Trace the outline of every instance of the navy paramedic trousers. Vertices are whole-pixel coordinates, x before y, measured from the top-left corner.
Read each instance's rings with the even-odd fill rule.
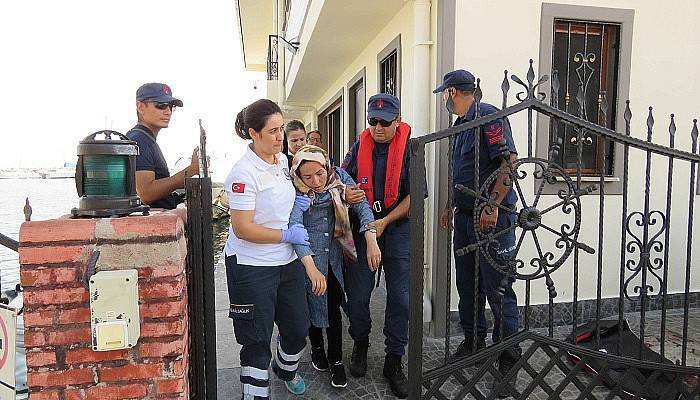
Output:
[[[238,264],[236,255],[226,257],[227,284],[230,302],[229,316],[233,321],[233,327],[237,342],[242,346],[240,354],[242,391],[245,398],[265,399],[269,397],[269,368],[271,359],[270,342],[274,324],[278,325],[279,337],[275,358],[279,378],[288,382],[294,378],[306,341],[309,325],[309,318],[305,287],[304,268],[300,261],[296,260],[284,266],[252,266]]]
[[[492,336],[494,343],[501,338],[500,325],[500,313],[501,301],[498,292],[498,288],[504,275],[492,267],[483,255],[479,256],[478,293],[474,293],[475,252],[471,252],[461,256],[455,256],[456,278],[456,283],[459,295],[459,310],[460,322],[466,337],[471,337],[473,333],[474,307],[474,298],[478,299],[477,334],[480,338],[485,339],[487,331],[485,315],[485,303],[487,299],[495,320]],[[472,210],[457,210],[454,220],[454,250],[476,243]],[[504,338],[518,332],[519,324],[516,295],[512,287],[512,278],[506,285],[503,300],[503,314]],[[511,230],[495,239],[499,242],[497,250],[490,250],[492,256],[500,265],[505,260],[515,256],[515,231]],[[515,224],[516,214],[507,214],[500,209],[495,232],[506,230]]]
[[[409,219],[404,218],[389,225],[383,234],[378,240],[382,254],[383,270],[387,293],[384,327],[383,332],[385,336],[385,353],[403,356],[408,340],[409,296],[409,277],[410,263],[409,259],[410,229]],[[348,330],[350,335],[355,341],[367,340],[371,330],[370,299],[376,280],[376,273],[369,269],[366,256],[367,248],[364,236],[355,236],[358,264],[348,266],[346,274],[347,310],[350,326]]]

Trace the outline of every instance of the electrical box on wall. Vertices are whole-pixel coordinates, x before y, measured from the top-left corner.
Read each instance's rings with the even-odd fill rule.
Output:
[[[138,272],[134,269],[127,270],[101,271],[91,276],[89,283],[92,336],[92,347],[94,351],[104,351],[131,348],[137,343],[140,335],[140,322],[138,302]]]

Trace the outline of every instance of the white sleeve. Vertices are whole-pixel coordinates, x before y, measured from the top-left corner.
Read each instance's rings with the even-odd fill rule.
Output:
[[[227,195],[229,208],[233,210],[249,211],[255,209],[257,188],[256,182],[253,175],[248,171],[236,164],[229,174],[224,185]]]

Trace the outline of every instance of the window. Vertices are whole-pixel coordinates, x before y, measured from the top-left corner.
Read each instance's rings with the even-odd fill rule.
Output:
[[[348,141],[348,149],[352,148],[352,145],[356,142],[358,135],[366,128],[366,110],[365,87],[365,69],[363,68],[348,84],[348,120],[349,124]]]
[[[557,73],[560,86],[556,107],[574,115],[580,115],[587,120],[614,130],[624,127],[625,100],[629,98],[633,30],[635,10],[562,4],[542,3],[540,29],[539,76]],[[583,180],[599,180],[598,174],[604,173],[605,194],[621,194],[624,163],[622,144],[598,140],[595,136],[585,137],[582,156],[582,170]],[[571,127],[559,122],[555,123],[546,115],[538,114],[536,133],[536,157],[549,160],[551,144],[561,141],[559,150],[553,161],[572,173],[576,171],[577,151],[576,134]],[[562,182],[544,186],[543,194],[555,194],[564,187]],[[550,98],[551,78],[542,91]],[[582,111],[577,98],[579,88],[584,99]],[[538,188],[539,183],[536,179],[534,183]]]
[[[338,163],[342,161],[343,153],[341,153],[343,136],[342,133],[342,116],[343,100],[342,91],[321,109],[323,110],[319,115],[319,129],[322,133],[322,135],[328,146],[327,149],[330,156]]]
[[[326,124],[329,141],[329,153],[333,158],[335,160],[342,160],[341,147],[341,140],[342,136],[341,131],[341,111],[340,107],[338,107],[326,115]]]
[[[380,52],[377,57],[378,63],[378,92],[391,94],[400,98],[401,70],[401,53],[400,34]]]
[[[608,106],[617,104],[619,44],[620,46],[620,24],[597,23],[563,19],[554,19],[554,40],[552,48],[552,71],[557,71],[561,89],[557,108],[581,117],[593,123],[615,130],[616,126],[615,120],[616,108]],[[584,175],[598,175],[602,172],[607,176],[613,175],[613,162],[615,154],[614,144],[594,135],[586,137],[584,132],[581,170]],[[562,145],[554,161],[572,174],[576,172],[577,158],[577,133],[571,126],[552,120],[550,124],[550,143],[557,141]],[[579,95],[584,99],[583,104],[579,104]]]
[[[394,95],[398,92],[397,87],[397,52],[395,50],[380,62],[380,92]]]

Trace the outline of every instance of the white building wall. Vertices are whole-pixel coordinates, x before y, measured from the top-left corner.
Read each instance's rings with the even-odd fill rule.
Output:
[[[410,94],[410,83],[413,78],[412,63],[412,49],[413,37],[412,33],[413,17],[411,2],[407,2],[405,6],[400,10],[392,20],[388,21],[385,28],[366,46],[364,50],[344,71],[338,78],[325,92],[318,100],[316,104],[317,108],[321,107],[330,100],[342,89],[346,99],[348,94],[346,85],[354,76],[364,68],[366,72],[365,90],[367,99],[374,94],[378,93],[378,74],[377,55],[400,34],[401,38],[401,107],[402,117],[410,124],[411,119],[412,101]],[[343,132],[348,132],[349,123],[348,119],[344,118]],[[347,103],[343,111],[344,116],[348,115]],[[345,143],[345,151],[350,144]]]
[[[651,0],[571,0],[552,3],[634,9],[633,39],[629,97],[633,111],[632,136],[646,138],[647,107],[653,104],[655,117],[654,142],[667,145],[669,114],[675,113],[677,126],[676,147],[689,151],[692,119],[698,117],[700,106],[697,94],[700,90],[700,82],[695,78],[700,51],[700,45],[693,30],[694,23],[700,16],[700,3],[689,0],[662,4]],[[481,79],[485,101],[501,107],[501,84],[504,68],[525,80],[528,59],[533,58],[540,75],[550,72],[539,66],[541,0],[458,0],[456,18],[455,67],[469,70]],[[674,167],[668,290],[672,293],[684,292],[689,185],[689,163],[677,161]],[[605,199],[602,289],[603,297],[618,297],[620,283],[622,198],[618,195],[607,195]],[[629,211],[643,211],[645,154],[632,150],[630,156]],[[596,297],[597,256],[580,252],[578,300]],[[598,195],[583,199],[583,217],[579,240],[598,249]],[[652,164],[652,210],[665,211],[667,159],[654,156]],[[573,263],[572,258],[554,275],[558,296],[556,302],[571,301],[573,294]],[[516,144],[522,156],[527,153],[527,112],[510,117]],[[695,245],[692,254],[691,292],[700,290],[700,280],[697,253],[700,230],[694,228]],[[541,279],[533,283],[532,304],[547,302],[545,282]],[[534,246],[526,246],[519,257],[527,261],[536,255]],[[531,179],[522,186],[528,196],[534,195],[533,183]],[[521,90],[512,80],[510,104],[515,103],[514,94]],[[519,303],[524,303],[524,283],[518,282]],[[456,309],[457,297],[453,287],[451,308]],[[552,203],[556,196],[546,196],[545,203]],[[652,280],[655,292],[660,286]],[[700,210],[695,206],[696,222]],[[623,154],[616,153],[619,161]]]

